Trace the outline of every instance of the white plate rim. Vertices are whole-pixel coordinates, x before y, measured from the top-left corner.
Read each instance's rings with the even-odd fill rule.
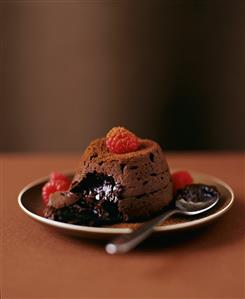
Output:
[[[47,219],[32,212],[27,209],[22,202],[22,198],[25,192],[39,184],[44,183],[49,179],[49,176],[45,176],[34,181],[26,185],[20,192],[18,196],[18,204],[22,211],[27,215],[35,220],[53,227],[67,230],[72,231],[88,233],[105,234],[127,234],[133,231],[131,228],[102,227],[94,227],[78,225],[70,224]],[[204,217],[194,220],[187,222],[183,222],[174,224],[170,224],[162,226],[157,226],[154,228],[154,232],[173,231],[186,228],[198,226],[202,224],[210,221],[220,216],[229,210],[232,205],[234,201],[234,193],[231,187],[226,183],[222,180],[214,176],[207,174],[188,169],[187,171],[190,172],[193,177],[200,176],[209,180],[211,180],[227,189],[231,197],[228,204],[224,207],[216,212]],[[63,171],[67,175],[73,175],[75,171]],[[171,172],[178,170],[179,169],[171,169]]]

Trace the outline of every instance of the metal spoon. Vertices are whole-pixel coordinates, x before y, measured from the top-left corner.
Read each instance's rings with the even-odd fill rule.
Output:
[[[182,198],[176,200],[174,207],[172,210],[167,211],[160,215],[147,222],[129,234],[122,235],[116,238],[111,242],[107,244],[105,248],[106,252],[110,254],[125,253],[129,251],[135,247],[141,242],[149,236],[152,232],[155,226],[160,224],[172,215],[177,214],[192,215],[196,215],[204,212],[208,210],[214,206],[219,200],[219,195],[218,197],[207,199],[209,200],[202,201],[199,199],[195,199],[195,201],[189,200]]]

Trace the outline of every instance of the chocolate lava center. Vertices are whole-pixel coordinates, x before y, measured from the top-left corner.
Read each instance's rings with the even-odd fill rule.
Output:
[[[122,189],[121,184],[116,183],[113,177],[100,173],[93,172],[95,173],[88,173],[84,179],[80,183],[73,187],[70,191],[75,194],[80,198],[77,202],[69,206],[56,211],[56,220],[77,223],[82,223],[86,224],[87,221],[98,222],[112,222],[121,220],[121,215],[118,208],[118,200],[120,196]]]

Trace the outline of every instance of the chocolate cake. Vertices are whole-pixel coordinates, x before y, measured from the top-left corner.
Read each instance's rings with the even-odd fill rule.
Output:
[[[45,215],[49,218],[60,221],[79,224],[99,225],[99,224],[120,222],[139,221],[145,220],[156,214],[169,204],[172,198],[172,183],[168,165],[161,148],[156,142],[145,139],[139,139],[138,149],[132,152],[120,153],[111,152],[108,148],[106,137],[92,141],[83,154],[78,168],[72,181],[70,188],[67,192],[57,192],[51,195]]]

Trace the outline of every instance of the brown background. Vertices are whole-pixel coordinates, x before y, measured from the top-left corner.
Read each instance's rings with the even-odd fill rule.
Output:
[[[103,135],[111,127],[119,124],[124,125],[135,131],[138,135],[155,139],[169,149],[179,150],[212,149],[244,149],[244,134],[245,64],[245,1],[239,1],[117,1],[84,1],[0,1],[1,27],[1,89],[0,94],[1,102],[0,151],[34,151],[77,150],[82,148],[93,138]]]

